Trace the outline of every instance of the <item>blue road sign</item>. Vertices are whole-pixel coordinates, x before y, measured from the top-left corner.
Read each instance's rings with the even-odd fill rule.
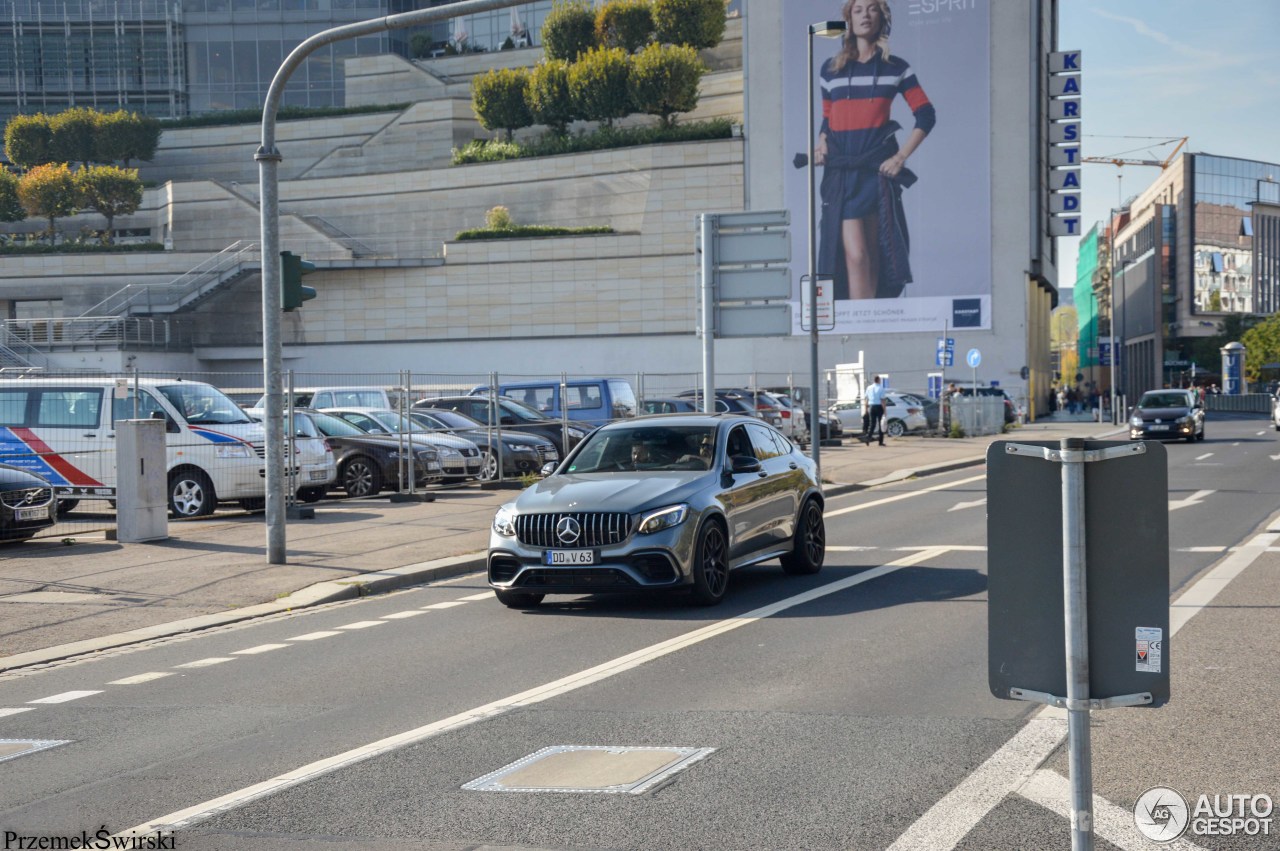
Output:
[[[969,367],[975,368],[981,364],[981,354],[978,348],[973,348],[968,351],[966,358],[966,361]]]

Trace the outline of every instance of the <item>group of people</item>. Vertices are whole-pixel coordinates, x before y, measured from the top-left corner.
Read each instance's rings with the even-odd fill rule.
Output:
[[[1101,407],[1101,395],[1095,383],[1090,381],[1086,386],[1074,385],[1061,385],[1050,389],[1049,408],[1050,412],[1061,411],[1072,414],[1095,410]]]

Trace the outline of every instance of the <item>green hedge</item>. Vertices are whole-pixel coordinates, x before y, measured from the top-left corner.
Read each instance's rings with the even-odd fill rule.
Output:
[[[566,227],[531,225],[516,225],[500,229],[478,228],[459,231],[455,236],[455,241],[465,241],[540,237],[606,234],[615,233],[614,228],[606,226]]]
[[[165,250],[162,243],[114,244],[84,243],[77,242],[53,245],[40,243],[30,244],[13,244],[0,240],[0,255],[31,255],[85,253],[161,252]]]
[[[705,121],[680,124],[667,128],[656,126],[629,128],[601,127],[592,132],[568,136],[544,135],[530,142],[515,142],[475,140],[461,149],[453,149],[452,162],[456,165],[558,155],[643,145],[731,138],[733,122],[725,117]]]
[[[161,125],[164,129],[250,124],[261,124],[262,108],[223,111],[175,119],[162,120]],[[277,120],[281,121],[327,117],[402,111],[410,107],[411,103],[390,104],[347,107],[281,107],[277,113]]]

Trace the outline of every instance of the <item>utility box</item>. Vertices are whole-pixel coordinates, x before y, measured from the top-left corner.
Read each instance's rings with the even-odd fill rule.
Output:
[[[166,454],[166,423],[163,419],[119,420],[116,425],[117,474],[117,540],[126,543],[167,539]]]

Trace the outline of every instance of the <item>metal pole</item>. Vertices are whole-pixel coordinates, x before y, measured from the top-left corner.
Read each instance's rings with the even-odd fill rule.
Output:
[[[817,323],[817,257],[815,221],[816,187],[816,169],[814,160],[816,145],[814,122],[814,30],[811,24],[807,36],[807,80],[808,152],[808,285],[810,348],[810,398],[809,413],[810,427],[815,436],[811,440],[811,454],[820,478],[821,473],[819,428],[820,422],[820,413],[818,385],[819,375],[819,335]]]
[[[1117,410],[1116,365],[1117,355],[1115,333],[1115,290],[1116,282],[1114,278],[1116,241],[1114,209],[1109,223],[1111,231],[1111,243],[1108,255],[1109,273],[1109,305],[1110,390],[1112,421],[1113,425],[1120,423],[1120,416]]]
[[[1069,767],[1072,790],[1072,851],[1093,851],[1093,827],[1090,718],[1088,708],[1072,708],[1089,699],[1089,668],[1086,573],[1086,525],[1085,520],[1084,439],[1067,438],[1060,441],[1062,460],[1062,512],[1064,609],[1068,718]]]
[[[560,382],[560,401],[562,433],[562,439],[567,453],[569,445],[568,424],[568,400],[567,373],[562,372]]]
[[[495,436],[493,442],[498,452],[498,482],[504,481],[503,446],[501,424],[501,409],[498,403],[498,373],[494,371],[489,374],[491,412],[489,418],[490,428]]]
[[[702,367],[703,377],[703,406],[706,413],[715,413],[714,332],[713,314],[714,306],[714,260],[712,249],[714,234],[714,217],[710,214],[700,214],[699,218],[701,255],[700,259],[701,301]]]

